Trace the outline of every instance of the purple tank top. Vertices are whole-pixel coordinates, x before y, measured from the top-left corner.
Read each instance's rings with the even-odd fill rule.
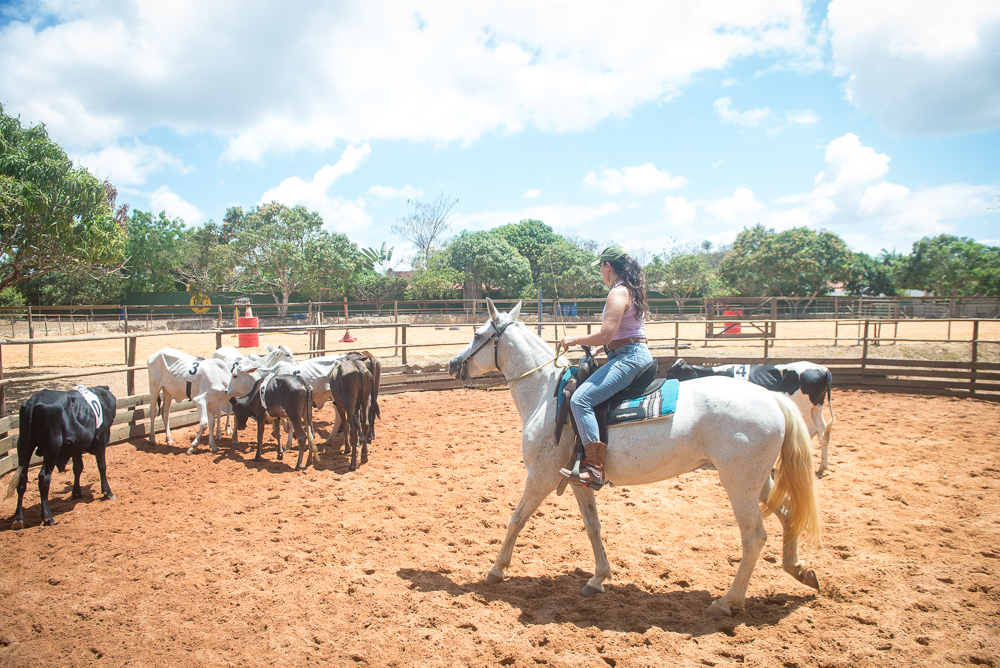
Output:
[[[614,336],[614,340],[631,337],[646,337],[646,333],[644,327],[644,320],[637,318],[634,300],[633,302],[624,313],[618,329]],[[612,288],[623,284],[619,281]],[[602,311],[602,321],[604,316],[606,308]]]

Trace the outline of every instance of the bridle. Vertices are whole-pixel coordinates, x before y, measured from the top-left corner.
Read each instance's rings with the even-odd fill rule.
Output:
[[[505,375],[498,362],[498,349],[500,337],[508,327],[514,324],[516,320],[509,320],[498,327],[494,320],[490,319],[489,323],[493,331],[486,339],[463,359],[460,369],[459,377],[464,387],[472,389],[492,389],[502,386],[531,374],[551,363],[557,368],[562,368],[558,363],[561,344],[557,343],[555,357],[539,366],[513,378],[507,379],[500,383],[484,387],[477,386],[471,381],[466,368],[467,362],[492,341],[494,349],[494,365],[499,372]]]

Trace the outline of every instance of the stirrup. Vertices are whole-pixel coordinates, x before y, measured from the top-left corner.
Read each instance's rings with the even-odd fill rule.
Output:
[[[590,466],[586,466],[583,475],[587,476],[586,480],[582,477],[579,468],[579,460],[572,471],[564,468],[560,470],[561,474],[569,479],[570,484],[585,487],[595,491],[600,490],[605,484],[609,484],[602,476],[598,477],[597,471]]]

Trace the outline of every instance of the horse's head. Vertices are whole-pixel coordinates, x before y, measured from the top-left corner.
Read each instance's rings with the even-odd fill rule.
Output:
[[[491,300],[487,299],[487,304],[490,317],[476,332],[469,344],[457,355],[450,360],[448,370],[452,377],[464,381],[472,377],[479,376],[499,368],[497,353],[500,338],[508,327],[518,321],[521,305],[521,301],[508,313],[499,312]]]

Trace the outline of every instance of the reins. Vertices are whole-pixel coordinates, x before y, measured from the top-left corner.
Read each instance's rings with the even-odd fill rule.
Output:
[[[507,385],[512,382],[523,378],[551,364],[557,369],[567,368],[570,364],[559,365],[558,360],[560,356],[561,342],[556,342],[556,348],[555,357],[532,369],[512,378],[494,384],[483,386],[473,385],[470,378],[467,385],[464,380],[462,385],[468,389],[491,391]],[[491,322],[494,331],[487,340],[466,357],[463,362],[463,366],[485,346],[492,339],[494,343],[495,366],[499,372],[503,373],[499,366],[497,354],[500,336],[513,321],[505,323],[499,328]]]

